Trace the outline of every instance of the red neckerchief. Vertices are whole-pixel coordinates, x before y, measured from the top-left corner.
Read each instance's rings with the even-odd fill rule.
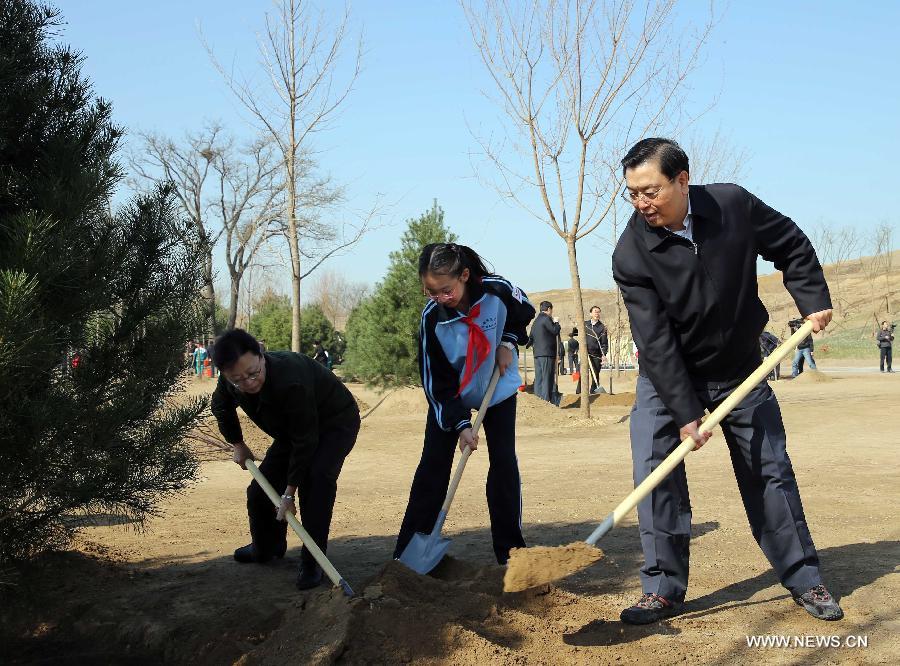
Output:
[[[457,394],[457,398],[484,362],[489,354],[491,346],[484,332],[474,321],[480,313],[480,303],[472,307],[467,315],[460,320],[468,326],[468,338],[466,359],[463,376]]]

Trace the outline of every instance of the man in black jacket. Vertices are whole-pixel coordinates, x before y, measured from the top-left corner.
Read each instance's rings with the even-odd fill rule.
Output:
[[[886,372],[893,373],[892,367],[892,343],[894,338],[893,331],[894,326],[886,321],[882,321],[880,329],[876,336],[876,342],[880,352],[880,371],[885,373],[885,361],[887,368]]]
[[[627,189],[622,196],[636,208],[613,253],[613,271],[629,313],[633,337],[640,351],[640,375],[630,423],[634,478],[636,486],[685,438],[692,438],[700,449],[711,434],[700,432],[700,417],[723,401],[760,363],[759,337],[769,316],[758,296],[756,271],[757,255],[775,263],[799,309],[819,332],[831,321],[831,301],[821,268],[810,242],[794,222],[737,185],[689,186],[688,158],[677,144],[667,139],[646,139],[633,146],[622,162]],[[764,380],[721,422],[735,474],[754,537],[794,600],[816,618],[830,620],[842,618],[840,607],[822,583],[817,553],[807,526],[795,477],[786,450],[785,432],[776,398]],[[691,510],[683,462],[637,507],[645,562],[640,574],[644,595],[635,605],[622,611],[622,621],[640,625],[679,613],[687,590]]]
[[[243,468],[247,459],[253,459],[253,454],[244,442],[236,408],[240,407],[255,424],[274,439],[259,468],[281,497],[281,505],[277,510],[254,479],[247,489],[247,505],[252,543],[235,550],[234,559],[242,563],[264,563],[286,552],[286,512],[296,513],[295,494],[299,490],[299,507],[303,526],[322,551],[326,551],[339,474],[345,459],[354,445],[360,428],[360,418],[357,403],[349,391],[332,372],[306,355],[289,352],[261,352],[259,342],[244,330],[234,329],[220,336],[215,343],[216,363],[222,371],[210,406],[223,436],[234,448],[234,461]],[[299,590],[317,586],[322,580],[322,572],[305,546],[301,553],[301,568],[297,580]]]
[[[601,311],[600,306],[595,305],[590,308],[590,319],[584,323],[586,329],[587,347],[588,357],[592,372],[590,393],[603,392],[598,383],[603,359],[608,353],[608,335],[606,326],[600,321]]]
[[[534,391],[535,395],[549,402],[554,402],[556,371],[556,361],[558,354],[558,342],[561,328],[559,323],[553,319],[553,305],[548,301],[542,301],[539,306],[540,312],[534,320],[526,347],[532,347],[535,364],[535,376]]]

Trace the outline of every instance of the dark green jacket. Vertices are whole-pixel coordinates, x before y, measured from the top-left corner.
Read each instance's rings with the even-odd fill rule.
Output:
[[[241,442],[243,437],[236,409],[239,405],[251,420],[278,443],[290,445],[292,449],[288,474],[289,485],[298,485],[309,465],[319,443],[319,432],[344,419],[358,418],[358,406],[351,393],[330,370],[303,354],[283,351],[265,353],[266,377],[262,390],[257,395],[246,395],[234,387],[221,374],[212,397],[211,408],[224,438],[230,443]]]

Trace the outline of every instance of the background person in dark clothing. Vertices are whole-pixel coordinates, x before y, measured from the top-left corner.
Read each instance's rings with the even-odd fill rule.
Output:
[[[277,510],[254,479],[247,490],[247,505],[252,543],[235,550],[234,559],[242,563],[264,563],[275,557],[282,558],[286,550],[286,531],[285,512],[296,513],[295,493],[299,491],[299,506],[302,525],[324,553],[326,549],[339,476],[344,460],[354,446],[360,427],[359,410],[354,397],[335,375],[306,355],[286,351],[261,353],[258,341],[240,328],[221,335],[215,342],[216,362],[222,372],[212,399],[212,409],[223,437],[234,446],[234,461],[242,467],[254,456],[244,442],[237,412],[237,407],[274,440],[259,468],[283,499]],[[301,567],[297,580],[297,588],[308,589],[316,586],[322,581],[322,572],[305,546],[301,554]]]
[[[322,345],[321,341],[314,341],[314,348],[313,359],[322,365],[329,368],[331,367],[329,355]]]
[[[830,294],[812,244],[794,222],[735,184],[689,185],[688,157],[674,141],[648,138],[633,146],[622,162],[627,189],[622,196],[636,208],[613,253],[613,272],[628,310],[633,337],[640,350],[640,371],[630,423],[634,481],[638,486],[682,440],[692,438],[699,449],[711,436],[700,431],[702,415],[722,402],[760,363],[759,337],[769,317],[758,295],[756,268],[758,255],[774,263],[799,309],[819,332],[832,317]],[[786,449],[786,438],[778,402],[768,383],[762,381],[742,400],[721,423],[752,533],[783,584],[801,606],[817,619],[834,620],[844,616],[839,606],[822,583],[818,556],[806,523],[798,487]],[[688,585],[691,508],[684,462],[637,506],[644,561],[640,574],[644,596],[620,615],[623,623],[646,624],[680,613]]]
[[[893,332],[894,326],[886,321],[881,322],[881,329],[877,334],[876,338],[880,353],[880,371],[883,372],[893,373],[892,367],[892,342],[894,338]],[[887,369],[885,371],[885,364]]]
[[[558,341],[561,328],[559,323],[552,317],[553,305],[548,301],[541,301],[540,306],[540,313],[535,319],[526,346],[532,348],[535,364],[535,376],[534,391],[535,395],[549,402],[554,402],[556,371],[555,367],[558,351]]]
[[[591,394],[602,390],[599,386],[600,371],[604,357],[608,354],[608,335],[606,326],[600,320],[601,308],[595,305],[590,308],[590,319],[584,322],[586,329],[588,359],[593,371],[591,378]]]
[[[578,328],[573,328],[570,333],[566,342],[566,348],[570,373],[574,374],[580,370],[579,343],[577,339],[578,333]],[[580,393],[580,380],[576,388],[576,393]]]
[[[768,331],[763,331],[760,335],[760,349],[763,359],[767,358],[781,343],[780,339]],[[774,380],[780,380],[780,362],[773,369],[767,379]]]
[[[817,368],[813,357],[814,343],[811,335],[805,338],[798,346],[795,352],[792,362],[792,377],[795,378],[804,371],[804,360],[808,364],[810,369],[816,370]],[[803,324],[804,319],[795,319],[788,322],[792,334],[798,330]]]

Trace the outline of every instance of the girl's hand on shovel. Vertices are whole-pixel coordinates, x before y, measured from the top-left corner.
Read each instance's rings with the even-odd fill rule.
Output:
[[[507,369],[513,360],[512,351],[506,347],[502,346],[498,346],[496,353],[496,363],[499,368],[500,377],[504,375]]]
[[[701,421],[699,419],[683,426],[680,430],[680,438],[682,442],[689,437],[693,439],[696,444],[693,450],[695,451],[702,447],[710,438],[713,434],[710,432],[700,432]]]
[[[458,444],[460,452],[464,453],[467,447],[473,451],[477,450],[478,438],[474,433],[472,428],[470,427],[460,431]]]

